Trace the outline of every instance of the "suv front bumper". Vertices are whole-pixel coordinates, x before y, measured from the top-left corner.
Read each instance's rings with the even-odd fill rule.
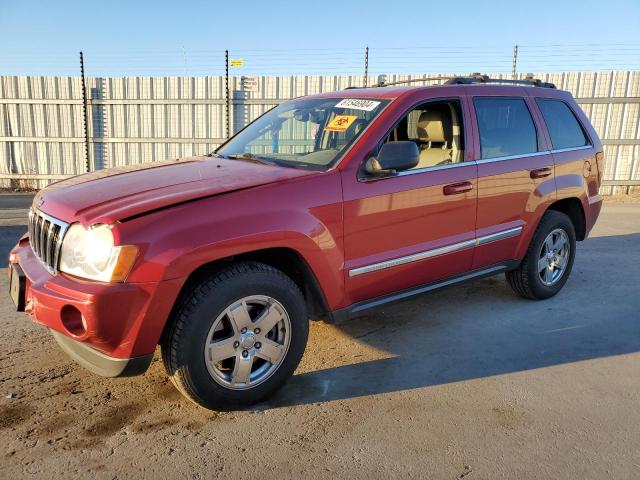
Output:
[[[99,375],[111,377],[137,375],[144,373],[150,364],[162,331],[184,280],[176,279],[158,282],[109,284],[73,278],[62,273],[51,275],[35,256],[25,235],[11,252],[9,267],[10,278],[17,263],[24,274],[23,298],[16,302],[19,310],[21,305],[32,319],[50,329],[55,339],[64,351],[86,368]]]
[[[68,355],[85,368],[96,374],[106,377],[115,377],[140,375],[146,372],[153,358],[153,353],[131,358],[113,358],[91,347],[86,344],[75,340],[61,333],[51,329],[50,332],[59,345]]]

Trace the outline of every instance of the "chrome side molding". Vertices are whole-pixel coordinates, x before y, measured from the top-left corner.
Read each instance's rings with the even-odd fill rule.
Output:
[[[476,246],[482,245],[493,242],[520,235],[523,229],[522,225],[513,228],[477,238],[476,241]]]
[[[522,225],[514,228],[498,232],[488,235],[438,248],[420,252],[410,255],[368,265],[349,270],[349,277],[354,277],[360,275],[394,267],[426,259],[461,251],[470,248],[509,238],[520,235],[523,229]]]

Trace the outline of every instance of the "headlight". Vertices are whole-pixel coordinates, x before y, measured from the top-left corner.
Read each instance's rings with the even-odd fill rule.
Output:
[[[102,224],[94,225],[87,229],[77,222],[69,227],[63,240],[61,251],[59,269],[67,274],[89,279],[106,282],[121,282],[125,280],[137,256],[137,246],[114,246],[114,238],[110,227]]]

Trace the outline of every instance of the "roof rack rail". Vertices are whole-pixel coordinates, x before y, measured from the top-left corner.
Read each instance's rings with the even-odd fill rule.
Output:
[[[436,81],[449,80],[456,77],[444,76],[440,76],[438,77],[427,77],[403,80],[392,82],[388,82],[380,81],[376,84],[372,86],[376,87],[383,87],[403,84],[417,82],[432,81]]]
[[[452,76],[430,77],[418,78],[406,80],[402,80],[393,82],[378,82],[374,87],[383,87],[417,82],[434,81],[444,81],[443,85],[466,84],[484,84],[497,83],[533,86],[544,88],[551,88],[555,89],[556,87],[553,83],[545,82],[535,78],[530,74],[524,79],[502,79],[490,78],[489,76],[478,73],[473,73],[468,76]]]
[[[478,73],[474,73],[467,77],[452,77],[444,84],[474,84],[481,83],[485,84],[490,83],[498,83],[533,86],[544,88],[556,88],[555,84],[548,82],[544,82],[539,79],[534,78],[532,74],[528,74],[525,79],[502,79],[490,78],[489,76]]]

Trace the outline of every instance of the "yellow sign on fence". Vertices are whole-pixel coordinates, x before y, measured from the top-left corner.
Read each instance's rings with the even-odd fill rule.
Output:
[[[234,67],[243,67],[244,65],[244,60],[240,58],[241,59],[230,59],[229,62],[229,66]]]

